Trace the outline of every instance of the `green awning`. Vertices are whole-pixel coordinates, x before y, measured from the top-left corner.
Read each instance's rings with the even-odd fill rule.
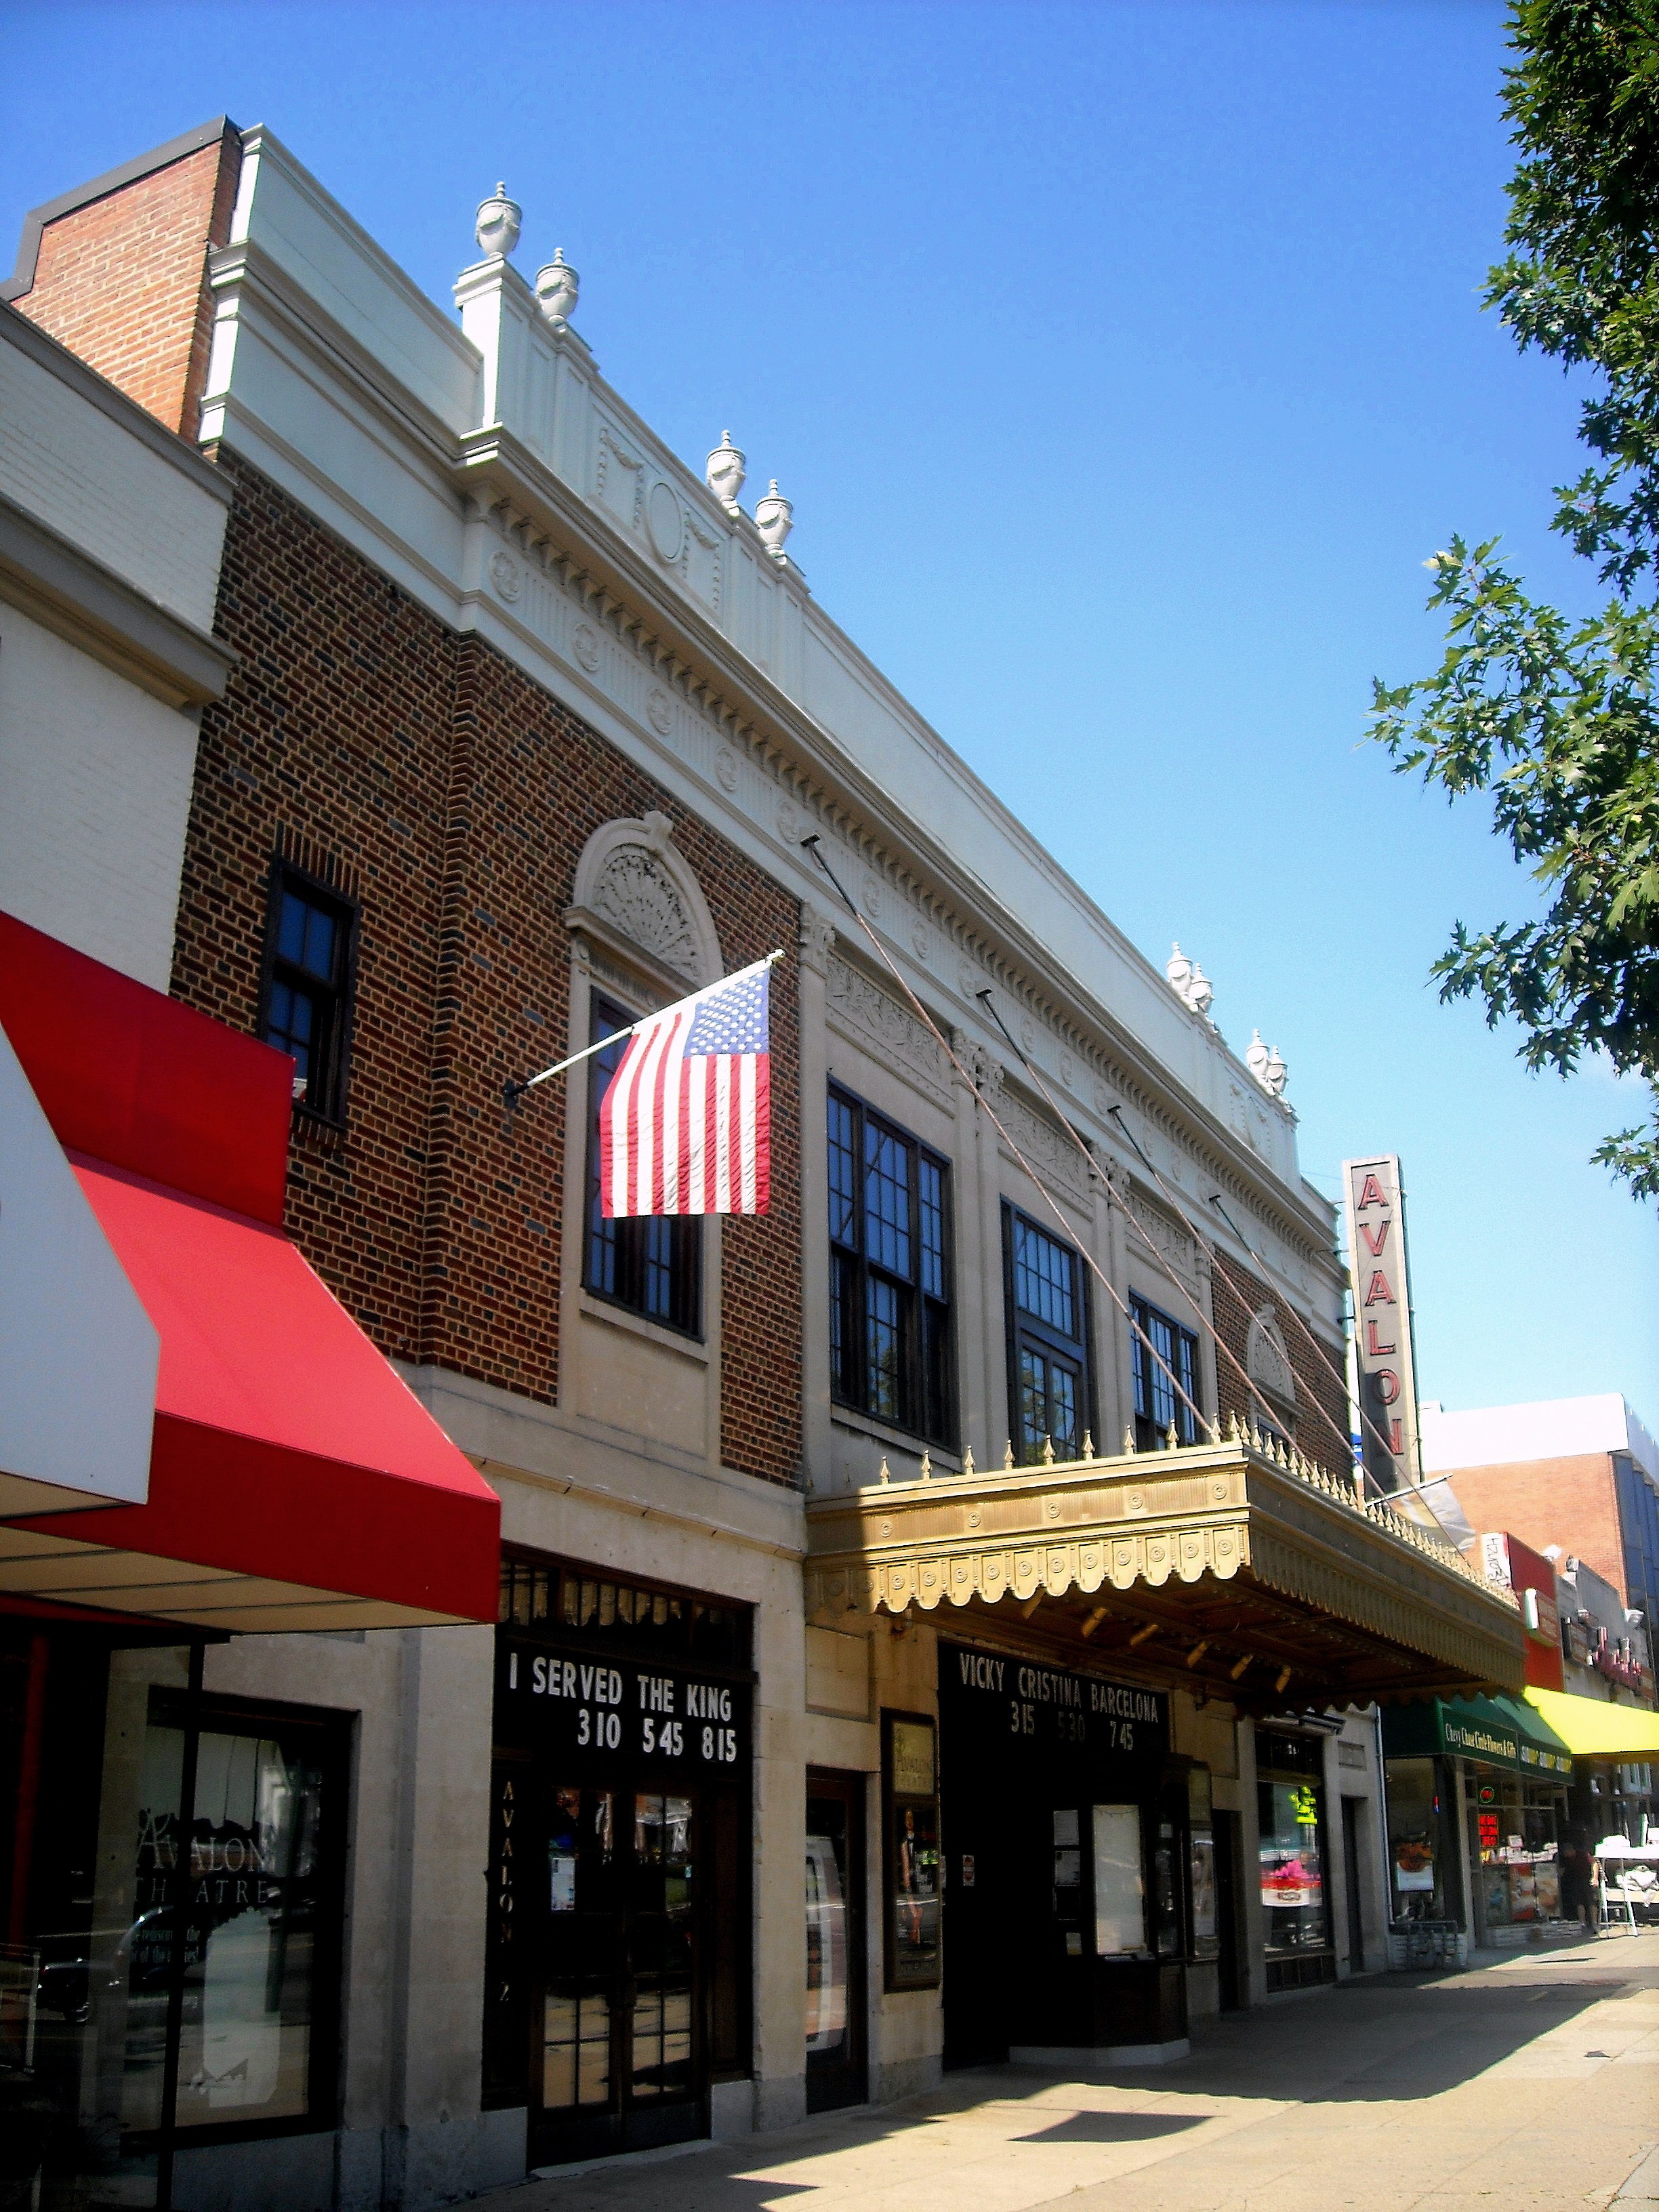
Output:
[[[1535,1778],[1568,1778],[1573,1771],[1571,1750],[1540,1713],[1521,1701],[1502,1695],[1388,1706],[1382,1715],[1384,1754],[1391,1757],[1448,1755],[1502,1767]]]

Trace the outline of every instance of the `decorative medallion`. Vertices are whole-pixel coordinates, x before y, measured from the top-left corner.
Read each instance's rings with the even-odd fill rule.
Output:
[[[800,817],[793,801],[786,798],[780,799],[776,810],[775,818],[778,833],[786,843],[793,845],[799,842],[800,833]]]
[[[738,764],[735,757],[728,748],[721,748],[716,756],[715,765],[716,780],[723,789],[729,793],[735,789],[738,778]]]
[[[930,933],[925,922],[919,918],[913,924],[911,937],[912,945],[916,956],[920,959],[925,961],[930,957]]]
[[[659,735],[666,736],[671,730],[672,719],[672,704],[667,694],[659,686],[653,686],[647,696],[646,706],[647,719]]]
[[[592,672],[599,665],[600,648],[598,635],[590,624],[583,623],[575,629],[573,639],[573,653],[579,665],[586,672]]]
[[[678,561],[684,542],[684,521],[679,501],[671,485],[660,479],[652,489],[646,503],[647,530],[653,550],[665,565]]]
[[[489,566],[490,580],[498,596],[509,604],[516,602],[520,593],[520,574],[518,563],[505,549],[499,549],[492,555]]]

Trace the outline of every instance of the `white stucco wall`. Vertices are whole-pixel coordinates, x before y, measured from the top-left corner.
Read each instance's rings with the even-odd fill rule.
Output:
[[[140,436],[118,418],[127,404],[118,399],[112,410],[97,405],[72,383],[14,343],[0,343],[0,494],[154,601],[204,632],[212,628],[228,507],[196,478],[200,466],[180,441],[176,459],[167,452],[167,435],[150,425]]]
[[[10,605],[0,602],[0,907],[47,933],[157,989],[167,988],[198,736],[195,718],[166,705]]]

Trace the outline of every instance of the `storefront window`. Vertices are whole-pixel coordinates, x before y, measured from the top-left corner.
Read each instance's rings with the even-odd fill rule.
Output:
[[[1269,1986],[1290,1986],[1304,1978],[1327,1978],[1322,1970],[1332,1954],[1326,1869],[1322,1740],[1257,1732],[1261,1896],[1265,1916]],[[1291,1966],[1319,1959],[1322,1972],[1274,1977],[1274,1954]]]
[[[40,1741],[0,1745],[0,1759],[33,1784],[6,1802],[13,1938],[0,2074],[0,2138],[23,2203],[137,2212],[164,2199],[175,2148],[189,2143],[331,2124],[339,1975],[341,1759],[332,1724],[285,1714],[281,1718],[199,1696],[188,1647],[116,1649],[77,1632],[38,1638],[44,1673]]]
[[[1558,1844],[1565,1831],[1566,1794],[1492,1767],[1470,1763],[1465,1769],[1465,1796],[1478,1929],[1482,1930],[1525,1925],[1563,1917]]]
[[[931,1718],[884,1713],[884,1779],[887,1808],[886,1887],[887,1986],[892,1990],[935,1987],[939,1980],[939,1872],[935,1726]]]

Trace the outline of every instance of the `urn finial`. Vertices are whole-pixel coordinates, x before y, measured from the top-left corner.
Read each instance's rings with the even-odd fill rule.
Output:
[[[793,505],[778,490],[777,479],[770,480],[769,492],[755,504],[754,519],[763,540],[772,556],[781,563],[785,559],[784,544],[793,528]]]
[[[507,257],[514,252],[520,234],[522,210],[518,203],[507,196],[504,182],[498,182],[494,194],[478,205],[475,234],[479,250],[488,257]]]
[[[578,272],[566,263],[562,248],[556,247],[553,261],[538,271],[534,288],[542,313],[550,326],[556,329],[565,327],[578,301],[580,281]]]
[[[706,465],[706,482],[726,509],[734,514],[738,512],[738,497],[746,477],[745,454],[734,446],[729,429],[723,431],[721,445],[708,454]]]

